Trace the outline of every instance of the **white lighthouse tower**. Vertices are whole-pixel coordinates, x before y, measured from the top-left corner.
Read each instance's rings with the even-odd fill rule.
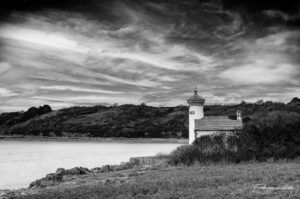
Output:
[[[187,102],[189,105],[189,144],[192,144],[194,141],[196,137],[195,132],[195,119],[202,119],[204,116],[203,108],[204,106],[205,100],[203,97],[199,96],[197,91],[195,88],[194,94],[192,97],[187,100]]]

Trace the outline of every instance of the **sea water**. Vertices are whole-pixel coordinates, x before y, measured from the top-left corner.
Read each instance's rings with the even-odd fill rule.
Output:
[[[45,176],[46,174],[55,172],[57,168],[63,168],[67,169],[79,166],[90,168],[97,167],[108,164],[119,164],[122,162],[128,161],[130,157],[146,156],[155,155],[159,153],[168,153],[182,144],[175,143],[135,143],[113,142],[75,142],[67,141],[63,142],[53,141],[0,141],[0,189],[15,189],[28,187],[30,183]]]

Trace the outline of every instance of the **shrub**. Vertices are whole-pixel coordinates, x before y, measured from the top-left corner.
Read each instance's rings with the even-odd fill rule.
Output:
[[[219,133],[221,134],[206,135],[196,139],[192,145],[187,145],[179,147],[170,154],[170,164],[173,165],[183,164],[188,166],[195,163],[208,164],[219,162],[238,162],[237,155],[234,145],[235,147],[237,143],[237,139],[236,136],[228,136],[233,138],[228,139],[225,133]],[[231,144],[227,144],[228,140],[230,140]]]
[[[222,151],[226,148],[225,147],[224,141],[226,136],[225,133],[221,133],[223,134],[218,134],[208,135],[202,136],[198,138],[194,141],[193,145],[197,146],[203,153],[217,153]]]
[[[180,164],[189,165],[187,166],[191,165],[197,160],[200,153],[199,148],[193,145],[184,145],[179,147],[172,152],[171,152],[169,161],[171,165],[175,165],[175,166]]]
[[[300,156],[300,114],[291,112],[277,111],[264,114],[257,114],[244,126],[244,130],[239,136],[240,141],[238,147],[238,155],[240,159],[245,161],[253,159],[257,160],[262,161],[266,160],[270,158],[279,159],[285,158],[292,159]]]

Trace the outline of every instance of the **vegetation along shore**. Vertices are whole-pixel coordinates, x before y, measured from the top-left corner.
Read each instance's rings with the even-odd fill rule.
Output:
[[[54,142],[52,141],[59,142],[93,142],[114,143],[112,142],[121,143],[173,143],[186,144],[188,143],[188,139],[182,138],[124,138],[120,137],[116,138],[116,137],[111,138],[91,137],[46,137],[40,136],[42,137],[34,136],[0,136],[0,140],[7,141],[45,141],[45,142],[49,141]]]
[[[7,190],[2,192],[2,198],[31,199],[55,199],[62,198],[66,199],[123,198],[183,198],[275,198],[298,198],[300,194],[300,172],[299,161],[294,160],[286,162],[284,161],[258,163],[256,162],[237,164],[196,165],[188,167],[184,166],[167,166],[163,165],[141,166],[126,169],[126,163],[118,167],[112,166],[110,172],[108,166],[98,169],[90,170],[83,168],[74,168],[70,170],[58,169],[55,174],[50,174],[46,177],[54,179],[54,175],[58,176],[55,182],[46,181],[42,185],[31,184],[31,188],[11,191]]]
[[[52,110],[50,106],[46,105],[39,107],[32,107],[25,111],[6,113],[0,114],[0,136],[25,136],[48,137],[85,137],[108,138],[188,138],[188,107],[181,105],[174,107],[154,107],[143,104],[139,105],[128,105],[112,106],[73,107],[56,110]],[[274,112],[287,112],[300,113],[300,99],[294,98],[288,103],[275,102],[267,101],[268,102],[259,101],[255,103],[247,103],[243,101],[239,104],[231,105],[205,105],[204,110],[206,116],[227,116],[233,120],[236,115],[236,110],[241,110],[244,124],[252,118],[262,117],[264,114]]]

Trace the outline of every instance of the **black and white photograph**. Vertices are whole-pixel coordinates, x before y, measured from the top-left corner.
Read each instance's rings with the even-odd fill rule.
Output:
[[[287,199],[300,198],[300,0],[1,0],[0,5],[0,199],[238,199],[242,198]]]

